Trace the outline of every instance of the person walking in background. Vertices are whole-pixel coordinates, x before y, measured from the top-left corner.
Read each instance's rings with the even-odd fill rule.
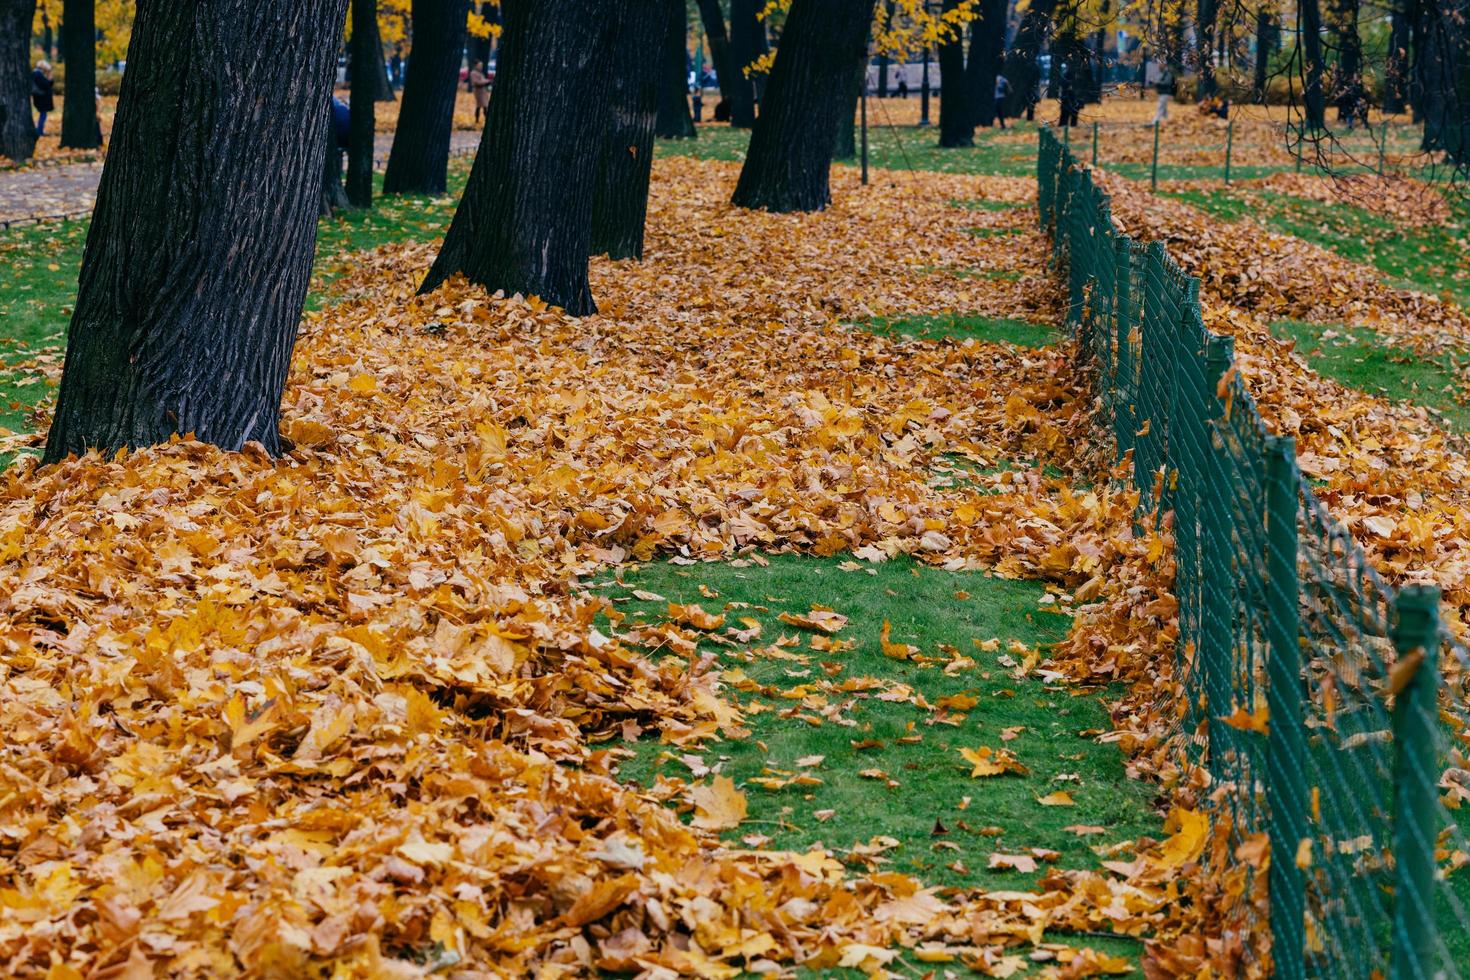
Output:
[[[1077,100],[1075,83],[1071,64],[1062,64],[1058,87],[1058,92],[1060,115],[1058,126],[1063,128],[1078,125],[1080,107]]]
[[[1171,71],[1165,66],[1161,66],[1158,70],[1154,86],[1158,96],[1158,100],[1154,118],[1148,125],[1158,124],[1167,119],[1169,103],[1174,93],[1175,83],[1175,78]]]
[[[48,115],[54,110],[54,84],[52,66],[44,59],[37,63],[32,75],[32,103],[38,114],[36,126],[36,136],[43,136]]]
[[[993,96],[995,109],[995,118],[999,128],[1005,129],[1005,105],[1011,90],[1010,83],[1003,73],[998,73],[995,79]]]
[[[485,72],[485,66],[483,61],[476,61],[470,73],[468,81],[475,103],[475,120],[478,125],[483,115],[488,117],[488,105],[490,94],[490,81]]]
[[[403,67],[402,48],[400,44],[395,44],[394,53],[390,61],[390,86],[395,89],[400,89],[402,86],[403,74]]]

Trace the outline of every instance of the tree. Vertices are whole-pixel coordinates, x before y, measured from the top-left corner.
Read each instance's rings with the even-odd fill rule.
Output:
[[[864,57],[855,67],[851,84],[848,90],[845,103],[839,114],[834,143],[833,157],[837,160],[850,160],[857,157],[856,115],[866,86],[868,57]],[[864,35],[863,46],[865,54],[870,48],[872,30],[870,25],[868,32]]]
[[[45,463],[94,448],[107,452],[156,444],[189,432],[231,451],[252,440],[277,454],[280,402],[313,262],[321,174],[301,161],[316,159],[330,121],[327,106],[347,0],[196,0],[190,3],[145,2],[138,11],[114,132],[85,249],[57,407],[47,441]],[[213,72],[179,70],[180,64],[230,66],[230,85],[220,84]]]
[[[592,215],[591,253],[605,253],[612,259],[642,258],[655,126],[660,102],[661,74],[666,74],[660,60],[647,58],[648,39],[674,33],[683,22],[684,0],[628,0],[628,13],[619,24],[612,43],[613,61],[610,79],[610,109],[595,181]]]
[[[938,54],[941,82],[939,146],[947,149],[973,146],[974,115],[967,97],[969,88],[965,75],[963,35],[948,37],[939,43]],[[943,8],[946,13],[958,8],[960,0],[943,0]]]
[[[65,0],[61,30],[61,45],[66,67],[66,78],[60,139],[60,145],[67,148],[88,149],[96,148],[100,142],[97,124],[96,85],[96,43],[95,10],[93,0]]]
[[[1317,132],[1325,129],[1325,95],[1323,81],[1324,70],[1321,37],[1321,18],[1319,0],[1297,0],[1299,32],[1302,46],[1303,98],[1304,125],[1307,130]]]
[[[350,43],[349,58],[352,67],[350,128],[345,195],[350,205],[357,208],[372,208],[375,144],[375,103],[379,85],[375,63],[380,65],[382,61],[376,26],[376,0],[351,0],[353,36]]]
[[[793,0],[767,86],[767,96],[753,132],[747,156],[732,199],[737,206],[783,212],[820,210],[830,203],[829,173],[833,148],[833,133],[847,103],[852,74],[867,58],[865,41],[873,13],[873,0]]]
[[[469,180],[439,253],[419,291],[429,293],[457,271],[489,291],[535,295],[577,317],[595,312],[588,276],[594,180],[600,154],[585,152],[606,130],[613,33],[630,0],[539,0],[508,5],[498,64],[496,89]]]
[[[972,125],[988,127],[993,125],[995,117],[994,91],[996,78],[1002,70],[1006,29],[1007,0],[982,0],[977,18],[970,22],[969,62],[966,67],[966,86],[972,117]]]
[[[1409,49],[1411,32],[1417,0],[1397,0],[1391,11],[1389,43],[1385,66],[1382,109],[1386,113],[1403,113],[1407,107],[1409,91]]]
[[[1212,97],[1216,94],[1217,88],[1215,72],[1214,51],[1217,23],[1219,11],[1218,0],[1198,0],[1196,7],[1195,66],[1197,72],[1196,89],[1197,94],[1201,99]]]
[[[733,117],[737,110],[742,117],[754,118],[753,102],[749,105],[736,105],[742,99],[753,100],[753,88],[742,83],[743,75],[736,63],[728,36],[719,0],[697,0],[701,18],[710,47],[712,61],[723,102],[727,102]]]
[[[1351,127],[1358,121],[1366,123],[1367,99],[1362,76],[1362,46],[1358,26],[1359,0],[1336,0],[1332,9],[1332,30],[1336,42],[1338,59],[1333,79],[1333,100],[1338,109],[1339,121]]]
[[[1041,45],[1046,37],[1057,0],[1034,0],[1026,9],[1005,59],[1004,73],[1011,86],[1007,109],[1010,116],[1018,116],[1034,106],[1038,97],[1040,74],[1038,59]],[[1054,63],[1054,69],[1061,67]]]
[[[1428,0],[1423,34],[1424,42],[1419,53],[1424,127],[1423,148],[1430,151],[1443,151],[1449,161],[1462,168],[1470,161],[1470,31],[1458,0]]]
[[[31,112],[30,96],[31,88],[30,42],[35,0],[0,0],[0,155],[15,161],[26,161],[32,156],[36,140],[35,125]]]
[[[1263,7],[1256,15],[1256,40],[1252,100],[1257,104],[1265,105],[1270,54],[1276,47],[1279,35],[1274,16],[1268,8]]]
[[[764,26],[757,16],[765,4],[760,0],[730,0],[730,45],[734,63],[731,84],[735,94],[731,101],[731,125],[740,128],[753,128],[756,117],[756,101],[758,92],[755,79],[746,73],[746,69],[766,54],[768,50]]]
[[[628,42],[637,48],[650,37],[659,41],[655,48],[661,55],[656,59],[658,74],[656,135],[660,138],[696,138],[696,132],[690,108],[687,88],[688,34],[687,8],[683,0],[668,0],[663,6],[663,19],[655,30],[636,40],[630,38]],[[648,56],[645,48],[642,55],[646,60]]]
[[[467,31],[468,0],[413,0],[413,33],[414,43],[406,74],[398,124],[390,152],[383,188],[384,193],[443,194],[447,187],[447,170],[455,102]]]

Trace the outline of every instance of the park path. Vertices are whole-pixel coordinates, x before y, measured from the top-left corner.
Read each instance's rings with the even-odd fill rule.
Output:
[[[100,162],[47,165],[0,172],[0,229],[41,220],[86,216],[94,205],[102,167]],[[477,146],[480,134],[472,131],[454,131],[451,136],[451,156],[473,153]],[[392,134],[378,134],[375,146],[375,161],[378,168],[385,166],[392,142]]]

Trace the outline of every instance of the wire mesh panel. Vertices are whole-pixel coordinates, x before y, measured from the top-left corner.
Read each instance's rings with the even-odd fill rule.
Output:
[[[1173,527],[1180,626],[1176,675],[1182,678],[1194,739],[1185,741],[1212,775],[1211,805],[1239,842],[1263,834],[1270,841],[1270,921],[1251,924],[1269,933],[1276,977],[1459,978],[1459,962],[1470,962],[1470,870],[1470,846],[1439,795],[1449,758],[1444,719],[1466,718],[1462,703],[1442,715],[1438,663],[1442,647],[1470,670],[1470,652],[1445,641],[1438,628],[1438,590],[1420,587],[1392,588],[1379,577],[1347,529],[1331,517],[1295,464],[1293,442],[1271,434],[1232,363],[1232,341],[1204,329],[1196,280],[1186,276],[1158,242],[1144,247],[1114,232],[1108,198],[1050,131],[1043,130],[1038,161],[1043,225],[1055,230],[1054,254],[1068,264],[1069,320],[1086,355],[1096,362],[1097,395],[1122,457],[1132,452],[1134,481],[1162,527]]]

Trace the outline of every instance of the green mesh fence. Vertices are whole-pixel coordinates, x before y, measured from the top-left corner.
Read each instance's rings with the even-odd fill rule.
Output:
[[[1177,669],[1189,701],[1186,744],[1213,777],[1212,812],[1240,842],[1264,834],[1271,843],[1269,922],[1253,924],[1269,934],[1276,977],[1413,978],[1458,977],[1470,957],[1470,923],[1464,835],[1440,796],[1450,734],[1441,713],[1440,655],[1470,659],[1439,630],[1439,590],[1423,587],[1392,588],[1380,578],[1346,529],[1332,518],[1296,465],[1293,440],[1271,435],[1239,373],[1231,371],[1233,340],[1204,327],[1196,280],[1184,274],[1159,242],[1144,246],[1115,231],[1108,198],[1052,131],[1042,130],[1038,158],[1040,216],[1068,278],[1070,324],[1095,372],[1099,404],[1142,497],[1139,519],[1173,527],[1180,629]]]

